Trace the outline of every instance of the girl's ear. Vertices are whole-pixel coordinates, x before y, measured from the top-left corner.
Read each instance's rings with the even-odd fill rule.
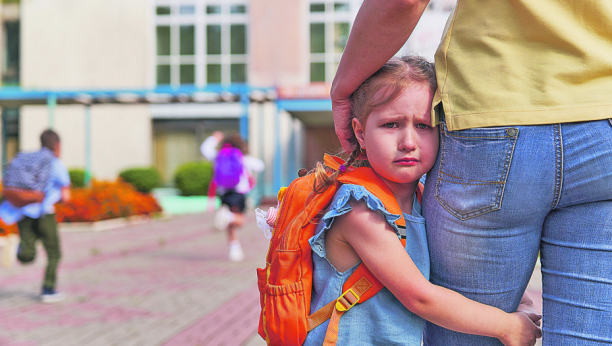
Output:
[[[352,125],[354,133],[360,146],[360,147],[365,148],[365,136],[364,129],[362,125],[358,119],[354,118],[352,120]]]

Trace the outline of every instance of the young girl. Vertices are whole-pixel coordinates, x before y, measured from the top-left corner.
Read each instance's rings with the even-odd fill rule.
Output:
[[[420,345],[425,319],[444,327],[465,333],[476,334],[497,338],[506,345],[533,345],[542,332],[538,328],[540,316],[533,312],[520,312],[521,308],[529,311],[531,301],[525,296],[518,312],[509,314],[499,309],[472,301],[453,291],[429,283],[429,256],[425,233],[425,224],[415,192],[420,178],[433,167],[438,149],[438,129],[431,126],[431,103],[436,84],[433,65],[419,58],[405,57],[392,59],[361,85],[351,98],[355,150],[346,162],[345,167],[369,164],[391,190],[404,213],[406,224],[406,249],[398,240],[400,232],[394,221],[400,217],[389,213],[375,196],[359,185],[345,184],[340,187],[324,216],[315,236],[310,239],[313,255],[314,272],[311,311],[316,311],[341,295],[343,284],[362,261],[385,286],[377,295],[362,304],[358,304],[340,318],[338,345]],[[322,345],[328,325],[328,321],[309,332],[304,345]],[[319,191],[333,182],[341,172],[332,173],[331,181],[320,163],[315,172]]]
[[[219,230],[227,230],[229,246],[229,260],[235,262],[244,260],[244,254],[236,231],[242,226],[244,221],[245,201],[245,194],[249,192],[253,188],[254,182],[251,175],[255,172],[260,172],[264,170],[265,166],[263,161],[249,155],[240,156],[240,163],[241,167],[237,173],[239,177],[236,185],[229,187],[217,186],[217,193],[220,197],[222,205],[215,215],[214,222],[214,226]],[[220,131],[216,131],[203,142],[200,148],[201,152],[208,160],[214,162],[217,166],[219,153],[216,146],[227,146],[238,149],[243,153],[247,152],[245,143],[239,134],[234,134],[226,136]]]

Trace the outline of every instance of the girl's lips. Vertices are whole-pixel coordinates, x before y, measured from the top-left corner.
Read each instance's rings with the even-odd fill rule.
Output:
[[[415,165],[419,162],[417,161],[419,160],[411,158],[409,159],[404,159],[396,160],[395,162],[400,165]]]

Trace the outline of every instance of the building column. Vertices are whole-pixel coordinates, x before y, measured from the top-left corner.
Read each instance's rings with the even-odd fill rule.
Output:
[[[92,151],[91,144],[91,104],[85,104],[85,126],[84,130],[85,136],[85,170],[84,183],[87,187],[92,176],[91,151]]]
[[[54,118],[57,100],[57,95],[54,93],[50,93],[47,97],[47,101],[48,117],[49,115],[48,122],[48,128],[53,130],[54,126]]]
[[[276,194],[283,185],[284,181],[282,159],[283,159],[282,154],[281,145],[280,122],[281,114],[280,114],[282,110],[276,102],[275,104],[276,108],[274,118],[274,142],[275,150],[273,182],[274,190]]]

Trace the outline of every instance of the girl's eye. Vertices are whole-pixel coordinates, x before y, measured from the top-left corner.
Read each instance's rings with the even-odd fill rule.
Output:
[[[415,126],[419,129],[426,129],[430,128],[430,126],[426,124],[422,123],[419,123]]]
[[[389,122],[391,123],[387,123],[383,125],[384,127],[388,128],[392,128],[399,127],[399,124],[396,122]]]

